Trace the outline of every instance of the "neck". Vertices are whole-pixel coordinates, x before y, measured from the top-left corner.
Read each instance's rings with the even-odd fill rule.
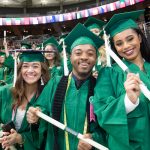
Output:
[[[2,65],[4,64],[0,63],[0,67],[4,66]]]
[[[85,80],[92,74],[90,73],[86,74],[88,73],[84,74],[79,74],[74,71],[74,70],[72,71],[73,75],[78,79],[76,80]]]
[[[53,67],[54,65],[54,60],[50,60],[48,61],[49,63],[49,67]]]
[[[132,62],[137,65],[140,69],[140,70],[144,70],[144,61],[142,57],[139,57],[137,58],[133,61]]]
[[[38,88],[38,84],[37,83],[33,85],[32,83],[32,85],[26,84],[25,87],[26,91],[25,89],[25,94],[28,100],[29,101],[30,101],[32,97],[36,94]]]

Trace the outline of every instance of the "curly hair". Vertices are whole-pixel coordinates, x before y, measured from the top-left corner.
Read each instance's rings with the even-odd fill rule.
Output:
[[[26,98],[25,91],[26,90],[25,87],[25,81],[23,79],[21,72],[22,67],[23,63],[21,62],[20,62],[17,67],[17,76],[18,74],[17,79],[15,84],[15,88],[14,86],[11,90],[14,102],[13,101],[13,106],[19,106],[21,102],[22,99]],[[44,85],[49,81],[50,77],[48,69],[48,67],[45,63],[41,62],[41,66],[42,70],[41,69],[42,74],[41,76],[44,83]],[[41,86],[41,79],[39,79],[38,83],[38,87],[37,96],[39,96],[42,87]]]
[[[148,41],[142,31],[138,28],[130,28],[133,30],[139,35],[141,36],[141,39],[142,41],[140,45],[140,49],[142,57],[148,62],[150,62],[150,48],[148,42]],[[111,46],[114,52],[120,57],[117,52],[117,49],[116,51],[113,41],[113,37],[111,40]]]

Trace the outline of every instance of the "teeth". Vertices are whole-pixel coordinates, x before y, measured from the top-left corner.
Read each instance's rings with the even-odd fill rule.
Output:
[[[88,66],[88,64],[86,63],[81,63],[82,66]]]
[[[31,75],[27,75],[27,77],[33,78],[35,76]]]
[[[132,54],[133,52],[133,50],[129,50],[129,51],[124,52],[127,54]]]

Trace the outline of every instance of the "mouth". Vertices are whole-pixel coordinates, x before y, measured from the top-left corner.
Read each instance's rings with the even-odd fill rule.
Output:
[[[26,77],[30,79],[34,79],[35,77],[35,75],[26,75]]]
[[[82,62],[84,63],[80,63],[80,65],[82,68],[86,68],[90,65],[88,63]]]
[[[131,49],[124,52],[124,54],[128,56],[132,55],[134,53],[134,49]]]

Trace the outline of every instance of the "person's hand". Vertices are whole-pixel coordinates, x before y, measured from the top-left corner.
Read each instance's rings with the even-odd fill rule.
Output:
[[[78,146],[78,150],[91,150],[92,148],[93,147],[89,144],[84,142],[85,141],[79,140]],[[91,134],[84,134],[84,138],[90,138],[91,139],[92,138]]]
[[[130,101],[135,104],[140,94],[140,89],[139,85],[141,82],[142,81],[138,78],[140,77],[132,73],[129,73],[127,76],[127,78],[124,84],[124,85],[126,92],[127,95]]]
[[[3,42],[3,46],[6,47],[7,45],[7,41],[4,40]]]
[[[5,140],[4,135],[7,136],[11,133],[7,132],[3,132],[1,129],[0,133],[1,131],[0,143],[1,143]]]
[[[1,137],[2,148],[7,149],[8,149],[8,147],[12,146],[17,143],[20,144],[24,143],[23,142],[23,140],[21,134],[17,133],[17,131],[13,129],[11,129],[9,134],[5,132],[4,133],[2,139]]]
[[[7,41],[3,41],[3,45],[5,49],[6,58],[7,57],[9,56],[9,53],[7,45]]]
[[[37,111],[41,111],[40,110],[37,106],[37,108],[31,107],[30,106],[27,112],[27,115],[26,115],[28,123],[33,124],[33,123],[37,123],[39,119],[39,118],[36,114]]]

